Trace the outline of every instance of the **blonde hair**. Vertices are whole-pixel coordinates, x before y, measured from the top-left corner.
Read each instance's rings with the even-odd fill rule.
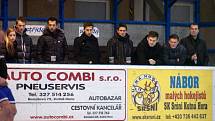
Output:
[[[15,54],[14,43],[13,41],[9,40],[8,36],[11,32],[15,32],[15,29],[13,28],[8,28],[7,32],[6,30],[5,41],[6,45],[6,49],[8,53],[9,54],[14,55]]]

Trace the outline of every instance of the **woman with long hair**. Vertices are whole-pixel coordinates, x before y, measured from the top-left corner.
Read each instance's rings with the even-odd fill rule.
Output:
[[[9,29],[6,31],[5,39],[6,55],[5,54],[6,62],[9,63],[16,63],[17,61],[16,45],[15,38],[16,40],[16,36],[15,29],[11,28],[7,28]]]

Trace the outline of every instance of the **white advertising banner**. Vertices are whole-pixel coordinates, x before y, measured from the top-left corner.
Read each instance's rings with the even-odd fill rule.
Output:
[[[26,29],[27,29],[26,33],[30,36],[41,36],[42,35],[45,28],[45,25],[26,25]]]
[[[8,74],[8,78],[9,86],[12,91],[16,101],[17,110],[17,114],[15,117],[15,121],[25,121],[64,120],[125,120],[126,116],[126,70],[122,69],[92,68],[93,69],[75,68],[71,65],[67,66],[55,65],[43,66],[39,65],[27,67],[28,66],[9,66]]]

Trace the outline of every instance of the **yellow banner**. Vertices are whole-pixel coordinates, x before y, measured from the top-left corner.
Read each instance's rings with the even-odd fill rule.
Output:
[[[128,72],[128,121],[136,121],[149,120],[153,121],[157,120],[162,121],[184,121],[188,120],[197,121],[201,120],[202,121],[212,121],[212,71],[208,70],[164,70],[160,69],[155,70],[151,69],[150,70],[142,69],[129,69]]]

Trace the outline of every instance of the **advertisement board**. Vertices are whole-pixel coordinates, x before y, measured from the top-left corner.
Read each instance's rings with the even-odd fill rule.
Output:
[[[212,70],[199,70],[165,69],[129,69],[128,72],[128,121],[136,121],[147,120],[156,121],[154,120],[164,121],[168,120],[175,121],[181,120],[186,121],[190,120],[195,121],[212,121]]]
[[[50,66],[46,66],[42,68],[38,68],[38,66],[32,67],[18,67],[14,66],[9,68],[8,73],[8,78],[9,86],[12,90],[13,93],[16,100],[17,114],[15,118],[16,121],[47,120],[104,120],[125,120],[126,106],[125,102],[126,98],[126,71],[123,69],[117,69],[93,68],[89,69],[79,68],[73,68],[73,66],[67,66],[66,68],[62,68],[58,64],[58,68]]]

